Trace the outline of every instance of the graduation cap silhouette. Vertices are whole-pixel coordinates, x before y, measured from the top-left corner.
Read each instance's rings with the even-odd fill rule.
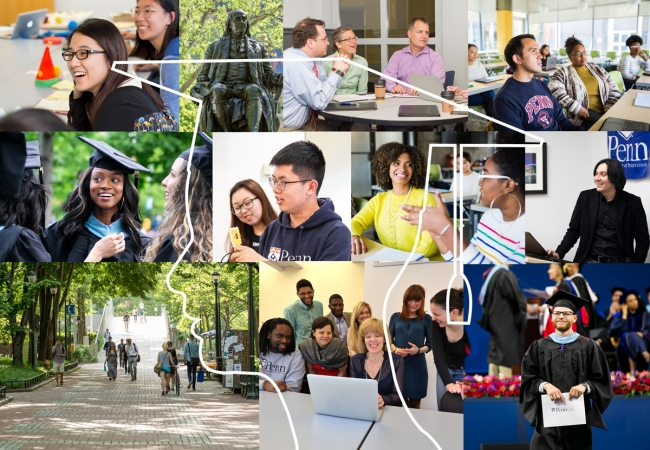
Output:
[[[0,135],[0,194],[7,195],[13,195],[20,192],[21,184],[27,158],[26,143],[24,134],[16,132],[2,132]]]
[[[191,162],[201,173],[212,189],[212,179],[213,147],[213,141],[206,133],[200,132],[199,135],[206,145],[202,146],[195,146]],[[190,148],[182,153],[179,157],[189,162]]]
[[[549,306],[556,307],[566,307],[572,310],[572,312],[577,313],[577,311],[588,304],[588,301],[574,295],[563,290],[559,290],[551,296],[546,302]]]
[[[100,169],[119,171],[127,175],[135,174],[135,179],[134,184],[136,188],[138,187],[139,172],[151,173],[151,171],[130,158],[105,142],[80,136],[78,138],[95,149],[89,159],[89,167],[102,168]]]

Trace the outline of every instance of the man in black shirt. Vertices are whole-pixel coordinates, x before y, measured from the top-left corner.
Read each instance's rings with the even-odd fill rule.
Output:
[[[561,259],[575,244],[580,239],[574,262],[627,263],[644,263],[650,244],[650,236],[648,230],[647,217],[640,198],[623,190],[626,180],[623,168],[618,160],[608,158],[598,162],[594,169],[594,182],[597,188],[581,192],[570,221],[569,227],[562,241],[555,251],[548,250],[549,254]]]

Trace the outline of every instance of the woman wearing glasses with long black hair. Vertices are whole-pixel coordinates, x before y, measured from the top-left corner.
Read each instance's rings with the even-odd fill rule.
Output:
[[[114,61],[126,61],[128,58],[126,46],[120,33],[113,23],[102,19],[90,19],[80,24],[68,37],[68,48],[62,53],[76,86],[70,96],[70,109],[67,123],[79,131],[178,131],[178,125],[170,110],[155,91],[149,85],[110,70]],[[115,68],[127,72],[127,66],[119,63]]]
[[[445,259],[449,261],[459,257],[462,252],[464,264],[523,264],[525,260],[525,201],[524,194],[525,170],[524,166],[525,156],[523,148],[501,148],[486,161],[483,172],[479,176],[479,182],[482,205],[490,208],[483,214],[475,234],[469,242],[464,241],[461,232],[455,228],[439,193],[436,194],[437,206],[427,208],[423,215],[422,228],[429,232]],[[401,217],[412,225],[417,226],[421,207],[403,204],[402,209],[410,214]],[[457,254],[453,253],[454,234],[456,234],[458,249]]]
[[[259,254],[259,245],[260,237],[266,228],[272,221],[277,219],[277,214],[260,185],[253,180],[247,179],[236,183],[230,190],[230,196],[231,228],[238,227],[242,242],[234,248],[228,233],[225,245],[227,253],[231,254],[230,260],[234,262],[249,262],[267,260]]]

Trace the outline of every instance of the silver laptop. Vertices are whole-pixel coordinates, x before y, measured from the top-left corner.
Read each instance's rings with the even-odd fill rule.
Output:
[[[378,384],[376,380],[308,374],[307,376],[314,409],[317,414],[369,421],[378,421],[384,409],[378,409]]]
[[[543,71],[547,71],[556,70],[557,66],[557,57],[547,57],[545,67],[543,67]]]
[[[442,84],[437,76],[431,76],[415,74],[408,74],[412,85],[418,88],[439,96],[441,92],[446,90]],[[440,100],[423,93],[418,93],[421,99],[441,103]]]
[[[4,27],[0,32],[0,38],[11,39],[24,38],[31,36],[38,35],[43,24],[48,10],[46,9],[42,9],[18,14],[15,25],[12,30],[11,27]]]

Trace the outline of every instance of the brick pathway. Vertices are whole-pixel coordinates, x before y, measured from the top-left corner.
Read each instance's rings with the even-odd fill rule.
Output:
[[[258,402],[248,401],[237,394],[227,394],[211,379],[197,385],[197,391],[187,391],[187,376],[184,367],[181,372],[181,395],[177,397],[173,391],[162,397],[159,379],[152,370],[164,336],[161,317],[148,317],[148,324],[131,324],[129,335],[138,346],[142,359],[138,366],[138,379],[134,381],[118,367],[118,379],[110,382],[103,370],[103,363],[81,365],[80,369],[65,376],[63,387],[56,387],[53,382],[33,392],[13,393],[14,401],[0,408],[0,449],[115,449],[208,448],[222,450],[259,448]],[[111,333],[117,341],[126,336],[121,319],[113,319]]]

